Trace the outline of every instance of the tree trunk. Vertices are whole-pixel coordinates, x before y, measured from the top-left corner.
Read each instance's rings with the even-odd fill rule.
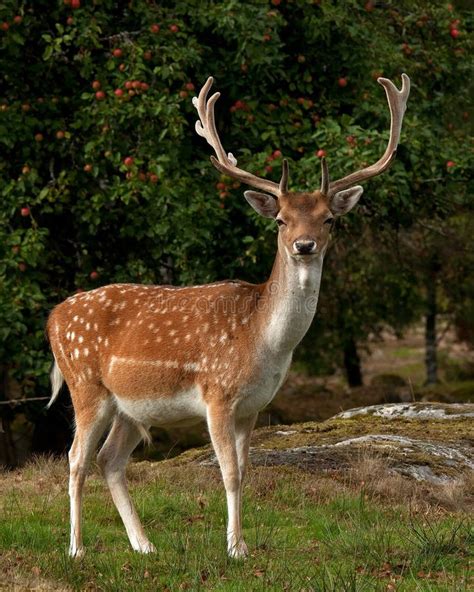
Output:
[[[360,358],[358,354],[355,340],[351,336],[346,342],[344,348],[344,364],[348,383],[350,387],[357,387],[363,384],[361,367]]]
[[[436,278],[433,273],[427,285],[427,306],[425,326],[425,355],[426,377],[426,384],[435,384],[438,382],[437,355],[437,338],[436,331],[437,309]]]

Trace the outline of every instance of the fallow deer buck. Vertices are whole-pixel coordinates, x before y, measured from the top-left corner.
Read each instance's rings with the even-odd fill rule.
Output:
[[[395,156],[410,86],[409,77],[402,73],[402,88],[400,92],[389,79],[377,80],[385,89],[391,115],[390,137],[385,153],[376,163],[335,181],[330,181],[326,162],[322,158],[322,181],[320,189],[310,192],[294,192],[288,190],[288,165],[285,159],[280,183],[261,178],[239,168],[233,155],[224,151],[216,129],[213,109],[220,93],[207,97],[214,79],[209,78],[199,94],[193,101],[199,116],[195,131],[212,146],[217,158],[211,156],[212,164],[222,173],[263,192],[245,191],[246,199],[259,214],[275,220],[279,227],[276,259],[268,282],[256,285],[241,281],[226,281],[201,286],[181,287],[115,284],[74,295],[57,306],[50,315],[47,330],[54,356],[51,405],[65,380],[70,390],[75,414],[75,437],[69,453],[70,469],[69,489],[71,518],[70,555],[79,557],[83,552],[81,529],[82,492],[87,469],[101,437],[111,424],[111,429],[97,457],[133,549],[145,553],[156,550],[147,537],[128,493],[125,476],[125,469],[129,456],[150,426],[184,426],[205,420],[220,467],[227,496],[228,516],[227,540],[230,557],[242,557],[248,554],[241,527],[242,484],[248,460],[250,436],[258,413],[272,400],[288,371],[294,350],[310,326],[316,310],[324,256],[334,218],[347,213],[359,200],[363,190],[357,184],[385,171]]]

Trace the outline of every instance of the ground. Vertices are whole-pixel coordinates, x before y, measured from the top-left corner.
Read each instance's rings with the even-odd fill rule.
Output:
[[[68,559],[67,467],[64,460],[41,459],[18,471],[0,474],[0,571],[0,590],[112,590],[151,591],[208,590],[251,591],[255,590],[384,592],[391,591],[468,591],[474,584],[468,565],[472,531],[469,520],[473,507],[473,480],[468,466],[472,459],[472,406],[437,406],[435,412],[443,410],[444,418],[432,418],[433,406],[407,406],[382,412],[380,408],[357,412],[351,417],[337,417],[325,422],[264,428],[256,431],[252,449],[253,463],[245,489],[244,530],[251,556],[245,561],[229,560],[225,551],[225,501],[220,476],[208,446],[162,462],[141,461],[132,463],[129,469],[131,490],[146,528],[159,553],[153,556],[140,556],[130,550],[123,527],[96,469],[87,483],[84,514],[86,555],[81,561]],[[430,449],[412,452],[404,447],[339,444],[370,435],[395,435],[430,444]],[[400,471],[400,459],[406,465],[427,465],[435,479]],[[440,452],[441,448],[462,452],[463,458],[452,464]],[[310,448],[323,451],[319,458],[307,453]],[[304,456],[313,459],[302,463]]]

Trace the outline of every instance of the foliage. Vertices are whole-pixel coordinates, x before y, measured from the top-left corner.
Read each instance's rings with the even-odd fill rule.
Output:
[[[472,154],[468,150],[467,110],[472,49],[469,14],[441,1],[390,2],[278,0],[245,2],[205,0],[121,3],[114,0],[28,1],[5,0],[0,7],[0,70],[3,81],[0,102],[0,145],[4,156],[0,163],[0,358],[3,370],[21,382],[24,394],[45,392],[49,358],[42,330],[50,307],[72,292],[115,281],[192,283],[237,276],[259,282],[269,271],[275,247],[273,223],[252,217],[237,183],[219,177],[208,162],[209,148],[194,132],[193,93],[212,72],[223,95],[216,108],[225,146],[236,154],[244,167],[277,178],[281,161],[276,149],[290,159],[293,189],[319,186],[319,149],[328,152],[331,176],[336,177],[378,159],[387,139],[388,113],[383,93],[374,80],[382,74],[398,82],[401,71],[409,72],[413,85],[399,156],[390,172],[367,186],[363,205],[337,227],[338,244],[328,260],[323,287],[323,315],[304,351],[314,359],[316,346],[336,353],[327,362],[332,365],[348,331],[360,343],[384,321],[400,327],[417,313],[418,286],[409,265],[402,271],[396,246],[402,233],[411,231],[421,219],[441,224],[454,214],[464,216]]]

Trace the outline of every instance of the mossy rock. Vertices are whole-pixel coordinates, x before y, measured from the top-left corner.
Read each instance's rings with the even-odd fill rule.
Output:
[[[340,415],[320,423],[311,422],[289,426],[275,426],[256,430],[252,439],[251,458],[254,465],[292,465],[315,473],[340,471],[345,472],[366,456],[383,458],[390,470],[417,479],[439,483],[459,479],[474,468],[474,436],[472,428],[472,418],[474,414],[474,405],[440,405],[418,403],[410,405],[417,411],[408,415],[381,412],[381,406],[348,416]],[[216,460],[210,445],[186,453],[168,462],[180,464],[190,462],[206,465],[216,465]]]

